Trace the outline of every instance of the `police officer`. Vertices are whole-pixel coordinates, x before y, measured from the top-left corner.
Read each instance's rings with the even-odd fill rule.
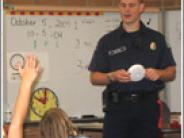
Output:
[[[157,103],[159,91],[164,88],[165,82],[174,80],[176,72],[175,65],[176,65],[170,49],[166,44],[164,36],[158,32],[146,27],[140,20],[141,13],[144,12],[144,0],[119,0],[119,7],[122,21],[119,27],[108,34],[105,35],[100,39],[89,66],[91,83],[94,85],[106,85],[105,98],[105,105],[106,107],[105,112],[103,138],[157,138],[157,127],[159,116],[159,107]],[[145,77],[141,80],[136,82],[132,80],[127,70],[130,66],[135,64],[140,64],[144,66],[145,70]]]

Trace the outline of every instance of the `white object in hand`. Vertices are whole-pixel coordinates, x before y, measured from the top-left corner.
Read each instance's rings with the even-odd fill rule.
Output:
[[[130,77],[132,81],[139,81],[143,79],[145,75],[145,69],[142,65],[138,64],[134,64],[136,65],[132,65],[128,70],[129,74],[130,72]]]

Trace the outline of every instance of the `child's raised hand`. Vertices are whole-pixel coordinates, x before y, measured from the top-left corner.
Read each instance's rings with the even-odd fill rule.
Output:
[[[39,74],[40,70],[40,68],[38,64],[37,63],[36,57],[33,55],[28,55],[26,58],[26,62],[24,68],[23,68],[19,65],[17,65],[20,75],[22,79],[22,81],[26,81],[27,83],[30,82],[30,83],[34,82]]]

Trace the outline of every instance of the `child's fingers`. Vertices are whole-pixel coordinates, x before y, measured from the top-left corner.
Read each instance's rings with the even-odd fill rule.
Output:
[[[36,68],[37,64],[37,60],[35,55],[31,55],[31,68]]]
[[[28,62],[29,64],[28,60],[29,62],[29,55],[27,55],[26,58],[25,67],[28,67]]]
[[[23,70],[20,64],[18,64],[16,65],[18,70],[20,74],[21,76],[23,72]]]
[[[26,63],[27,67],[34,68],[36,67],[36,58],[33,54],[29,54],[26,59]]]
[[[32,67],[35,68],[36,67],[37,59],[36,61],[36,57],[37,56],[33,55]]]

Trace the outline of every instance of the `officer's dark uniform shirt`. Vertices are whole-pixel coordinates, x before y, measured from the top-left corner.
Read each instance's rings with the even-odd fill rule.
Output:
[[[116,30],[115,30],[103,36],[100,40],[94,53],[93,57],[89,66],[89,70],[92,72],[96,71],[106,73],[120,69],[128,70],[131,65],[138,64],[142,64],[146,68],[164,69],[170,66],[175,66],[176,64],[173,57],[171,50],[167,45],[164,36],[158,32],[148,28],[141,22],[141,26],[138,32],[128,33],[122,28],[121,24]],[[156,81],[151,81],[145,78],[143,80],[136,82],[123,83],[115,82],[111,83],[106,87],[110,90],[115,90],[128,92],[145,91],[157,91],[164,88],[164,82],[160,80]]]

